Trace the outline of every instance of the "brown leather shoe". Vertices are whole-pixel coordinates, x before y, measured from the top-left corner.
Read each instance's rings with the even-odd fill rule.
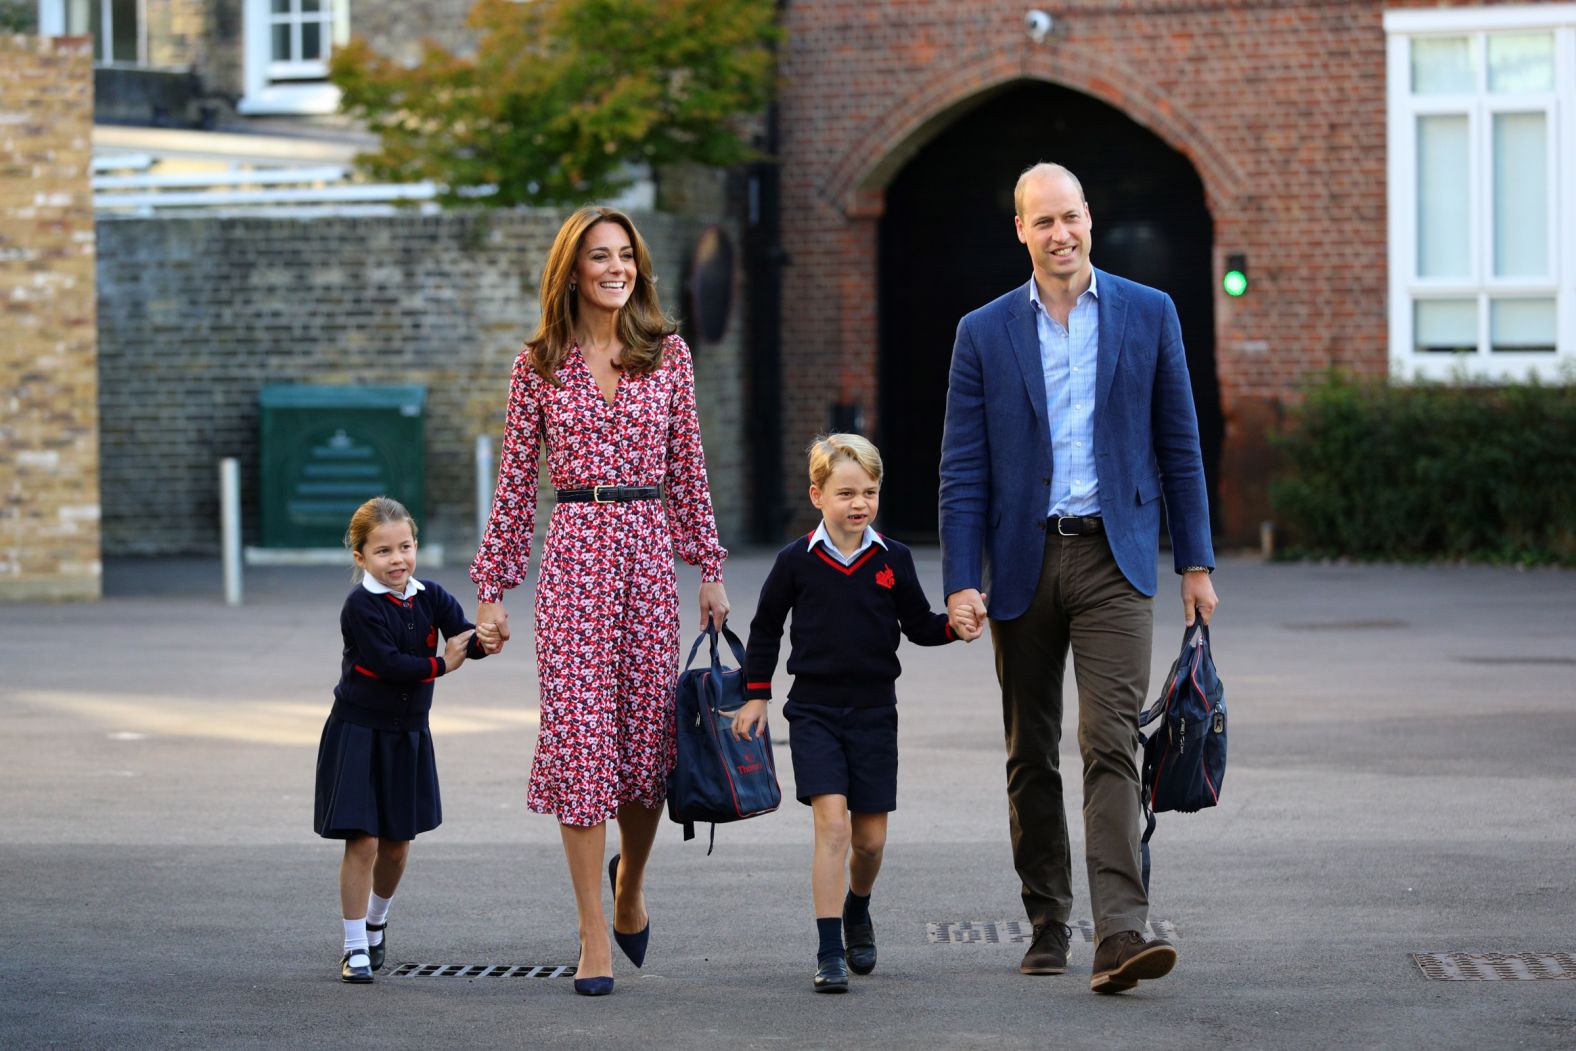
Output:
[[[1157,979],[1169,973],[1176,963],[1178,954],[1174,946],[1160,937],[1147,941],[1137,931],[1121,931],[1103,938],[1097,946],[1092,971],[1091,990],[1098,993],[1120,993],[1133,988],[1141,980]]]
[[[1031,975],[1056,975],[1066,972],[1070,929],[1065,923],[1034,924],[1034,938],[1020,965],[1020,972]]]

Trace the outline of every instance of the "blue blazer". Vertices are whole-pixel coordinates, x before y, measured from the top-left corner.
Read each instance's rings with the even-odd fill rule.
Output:
[[[1053,463],[1046,389],[1029,283],[966,315],[959,324],[951,365],[940,467],[939,517],[945,595],[973,587],[987,592],[991,618],[1010,621],[1028,609],[1040,576]],[[1109,544],[1122,573],[1143,595],[1155,594],[1161,496],[1165,501],[1176,566],[1215,566],[1196,417],[1177,312],[1168,294],[1100,271],[1097,284],[1099,332],[1094,431],[1099,503]]]

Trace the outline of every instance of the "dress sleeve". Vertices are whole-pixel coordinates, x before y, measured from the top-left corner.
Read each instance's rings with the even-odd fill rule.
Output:
[[[541,406],[538,397],[539,379],[530,365],[529,347],[518,356],[513,371],[498,478],[488,522],[470,570],[470,577],[476,584],[479,601],[499,601],[504,591],[522,584],[526,578],[536,513],[538,481],[538,452],[542,434]]]
[[[696,407],[693,364],[689,349],[681,338],[671,335],[665,352],[674,372],[672,400],[669,409],[665,488],[670,525],[676,553],[687,563],[701,567],[703,581],[721,581],[722,563],[729,553],[719,542],[710,495]]]

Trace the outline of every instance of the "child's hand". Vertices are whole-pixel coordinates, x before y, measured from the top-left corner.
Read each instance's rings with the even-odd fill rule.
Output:
[[[757,737],[767,726],[767,702],[762,699],[752,699],[734,713],[732,721],[731,732],[737,739],[748,740]]]
[[[475,633],[483,649],[490,655],[499,652],[502,647],[502,637],[498,625],[494,622],[486,622],[477,625]]]
[[[452,672],[465,662],[468,642],[476,632],[472,629],[446,639],[444,657],[446,674]]]

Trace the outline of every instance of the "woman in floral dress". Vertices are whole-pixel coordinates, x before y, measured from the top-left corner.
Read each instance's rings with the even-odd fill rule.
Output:
[[[545,442],[550,479],[559,494],[543,546],[534,607],[541,697],[539,730],[526,805],[558,818],[578,907],[581,946],[575,991],[595,996],[612,990],[612,961],[600,885],[607,819],[618,819],[620,848],[609,878],[615,881],[614,931],[621,948],[639,966],[649,928],[641,886],[675,754],[672,719],[680,629],[673,554],[702,569],[701,622],[721,625],[729,610],[720,572],[727,553],[717,539],[697,418],[691,353],[658,303],[648,249],[629,218],[616,210],[582,207],[563,224],[550,251],[541,287],[541,325],[515,362],[497,487],[487,527],[470,573],[478,588],[478,636],[491,648],[501,648],[510,633],[501,594],[526,580],[536,505],[539,446]]]

